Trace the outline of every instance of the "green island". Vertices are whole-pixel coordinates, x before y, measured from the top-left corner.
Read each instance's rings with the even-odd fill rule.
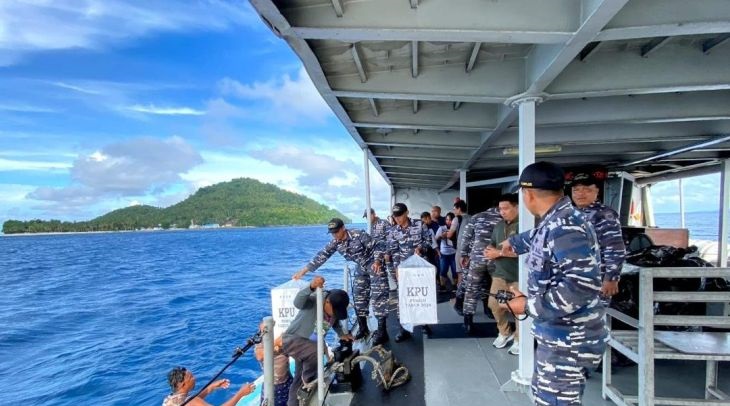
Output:
[[[147,205],[138,205],[112,211],[89,221],[71,222],[55,220],[31,220],[27,221],[9,220],[4,223],[2,230],[4,234],[81,232],[117,231],[156,229],[239,227],[324,224],[333,217],[339,217],[349,223],[349,219],[339,212],[302,195],[286,191],[276,186],[248,178],[241,178],[201,188],[187,199],[166,208],[160,208]]]

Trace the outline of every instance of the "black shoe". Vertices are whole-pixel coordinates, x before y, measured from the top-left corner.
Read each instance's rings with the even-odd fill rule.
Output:
[[[387,319],[384,317],[378,319],[378,328],[373,334],[371,343],[373,347],[379,345],[386,344],[389,340],[389,338],[386,327],[386,323]]]
[[[360,340],[366,338],[370,333],[367,323],[367,317],[365,316],[358,316],[358,332],[356,336],[353,338],[356,340]]]
[[[455,297],[454,309],[459,316],[463,316],[464,315],[463,310],[464,298]]]
[[[429,325],[423,325],[422,328],[422,332],[427,338],[431,338],[433,333]]]
[[[412,338],[412,334],[401,326],[400,331],[396,337],[395,338],[395,342],[398,343],[408,340]]]
[[[467,335],[470,335],[474,333],[474,330],[473,315],[464,315],[464,328]]]

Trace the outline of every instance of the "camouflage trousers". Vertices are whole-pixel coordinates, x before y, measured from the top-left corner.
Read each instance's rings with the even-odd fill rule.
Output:
[[[549,345],[541,343],[539,339],[535,353],[535,364],[532,382],[532,391],[536,405],[547,406],[554,406],[581,405],[581,399],[585,386],[585,376],[583,372],[584,368],[594,369],[600,362],[605,346],[603,340],[589,345],[574,346],[568,347]]]
[[[388,271],[383,267],[378,275],[370,268],[371,292],[371,300],[374,314],[376,318],[387,317],[388,313],[389,290]]]
[[[488,297],[487,293],[490,289],[492,279],[488,270],[487,266],[477,266],[479,267],[470,268],[467,273],[462,279],[462,284],[464,287],[464,304],[463,311],[465,315],[474,315],[478,304]],[[457,287],[457,298],[459,293]]]
[[[357,316],[368,316],[369,312],[369,305],[371,294],[371,278],[369,272],[365,271],[358,266],[352,281],[352,287],[353,305]]]

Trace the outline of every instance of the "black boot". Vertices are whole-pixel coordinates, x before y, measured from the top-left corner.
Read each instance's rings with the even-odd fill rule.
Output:
[[[428,338],[431,338],[433,333],[429,325],[423,325],[422,327],[422,331],[424,335]]]
[[[463,316],[463,311],[464,299],[462,296],[461,298],[457,296],[455,299],[454,308],[454,309],[459,316]]]
[[[395,338],[395,343],[399,343],[403,341],[408,340],[412,338],[412,334],[401,326],[400,328],[400,332],[398,334]]]
[[[388,342],[389,338],[386,326],[387,319],[385,317],[377,318],[378,322],[378,329],[373,333],[372,340],[372,346],[382,345]]]
[[[465,315],[464,316],[464,328],[467,335],[470,335],[474,333],[474,330],[473,315],[467,314]]]
[[[360,340],[366,337],[370,332],[367,323],[367,317],[365,316],[359,316],[357,317],[358,323],[358,332],[356,336],[355,335],[355,340]]]

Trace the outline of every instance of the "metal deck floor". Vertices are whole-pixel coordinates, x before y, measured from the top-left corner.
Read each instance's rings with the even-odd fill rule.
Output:
[[[412,341],[396,344],[393,340],[398,328],[394,320],[389,320],[389,331],[391,335],[389,346],[399,360],[403,361],[412,373],[412,380],[403,386],[386,393],[369,382],[356,394],[352,405],[360,405],[457,406],[507,403],[511,405],[522,406],[533,405],[526,394],[512,392],[501,392],[500,387],[509,380],[511,372],[517,368],[517,357],[507,353],[507,349],[496,349],[491,344],[493,337],[475,338],[425,338],[417,331]],[[681,361],[658,361],[657,366],[657,396],[703,397],[704,363]],[[614,368],[613,382],[615,386],[628,393],[637,393],[637,367]],[[594,372],[588,381],[582,404],[591,406],[613,405],[611,401],[604,401],[601,397],[601,372]],[[449,328],[460,328],[461,318],[452,310],[450,302],[439,303],[439,320],[441,325],[450,324]],[[730,365],[720,363],[719,388],[726,391],[730,390]],[[481,306],[475,319],[479,323],[490,322],[481,311]],[[363,372],[369,376],[369,369]]]

